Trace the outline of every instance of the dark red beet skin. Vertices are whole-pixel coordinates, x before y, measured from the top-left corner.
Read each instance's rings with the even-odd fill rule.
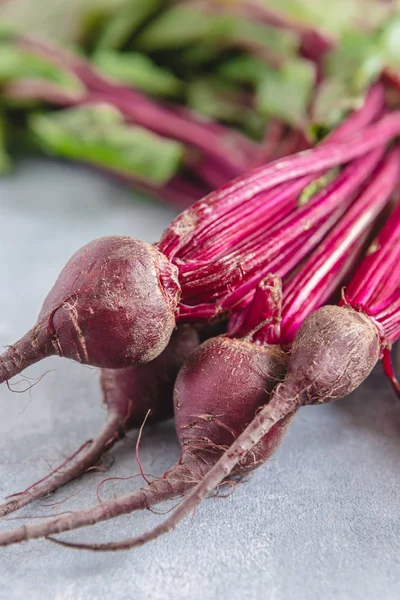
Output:
[[[178,435],[183,450],[196,453],[203,445],[208,452],[213,449],[213,444],[219,444],[215,451],[219,455],[224,449],[229,447],[253,418],[259,408],[267,402],[269,394],[286,373],[287,357],[278,346],[259,346],[245,340],[220,336],[207,341],[192,353],[181,369],[176,381],[174,399],[175,422]],[[273,429],[241,462],[234,474],[255,468],[269,458],[277,448],[290,422],[292,414]]]
[[[258,346],[245,340],[220,337],[208,341],[192,352],[178,376],[175,386],[174,402],[177,431],[182,450],[181,460],[160,478],[149,485],[128,495],[110,500],[86,510],[56,516],[39,523],[34,523],[0,534],[0,546],[62,532],[93,524],[138,510],[144,509],[169,499],[183,495],[196,486],[205,477],[232,442],[252,420],[259,409],[268,402],[270,393],[277,382],[283,379],[288,359],[279,347]],[[271,456],[281,441],[295,412],[295,410],[275,425],[248,455],[243,456],[233,474],[242,474],[256,467]],[[123,542],[87,546],[75,543],[74,547],[89,548],[93,550],[118,550],[130,547],[130,539]]]
[[[381,347],[378,330],[369,317],[348,307],[332,306],[328,305],[316,310],[306,318],[296,334],[286,377],[279,396],[290,397],[290,389],[295,390],[300,404],[318,404],[336,400],[344,397],[356,389],[368,376],[378,360]]]
[[[103,400],[109,413],[119,413],[125,431],[142,426],[149,409],[150,411],[146,423],[158,422],[173,416],[173,395],[176,378],[181,367],[185,360],[199,344],[199,338],[195,329],[188,325],[182,325],[172,335],[167,348],[156,358],[150,362],[121,369],[102,369],[100,379],[103,392]]]
[[[103,393],[103,401],[107,409],[107,419],[103,428],[90,443],[77,454],[73,454],[68,461],[63,463],[62,469],[57,469],[49,476],[20,493],[15,494],[0,506],[0,517],[11,513],[32,502],[48,495],[94,466],[99,464],[103,456],[117,440],[121,439],[128,430],[141,427],[148,414],[147,424],[161,421],[173,416],[173,394],[176,377],[185,359],[199,345],[199,338],[195,329],[188,325],[182,325],[174,331],[167,347],[159,356],[149,363],[140,364],[120,369],[106,369],[101,371],[101,382]]]
[[[0,357],[0,383],[6,381],[30,365],[47,356],[55,354],[90,365],[107,368],[120,368],[153,360],[167,345],[175,325],[175,313],[180,296],[180,288],[176,269],[163,254],[149,244],[128,237],[112,236],[92,241],[77,252],[65,266],[55,284],[45,300],[36,325],[18,342],[12,346]]]

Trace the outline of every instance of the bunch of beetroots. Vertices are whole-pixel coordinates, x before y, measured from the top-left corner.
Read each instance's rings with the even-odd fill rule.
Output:
[[[138,369],[131,365],[157,359],[167,346],[176,323],[187,321],[201,322],[230,311],[229,334],[206,341],[189,355],[175,382],[174,407],[177,430],[182,448],[181,460],[163,477],[139,491],[87,510],[60,516],[0,535],[0,544],[44,536],[91,524],[186,493],[186,498],[166,522],[141,538],[90,548],[112,550],[139,545],[174,527],[206,495],[233,473],[238,475],[264,462],[276,448],[296,410],[303,404],[319,403],[345,396],[367,377],[386,345],[396,339],[398,277],[391,275],[392,295],[378,287],[368,314],[368,302],[357,299],[364,289],[378,286],[374,261],[369,253],[358,269],[367,273],[355,291],[350,283],[346,306],[322,306],[348,278],[366,244],[374,224],[394,195],[399,177],[399,150],[390,146],[400,126],[398,113],[383,114],[383,91],[375,85],[362,108],[348,119],[317,148],[262,167],[218,190],[180,215],[167,229],[157,247],[126,238],[107,238],[93,242],[77,253],[66,266],[46,300],[36,326],[1,357],[0,378],[4,381],[46,355],[57,354],[107,369]],[[317,191],[303,205],[297,198],[318,177]],[[395,238],[398,210],[393,211],[383,230]],[[13,510],[12,500],[3,507],[3,514]],[[288,355],[280,348],[293,342],[292,350]],[[282,300],[278,276],[285,278]],[[380,281],[386,263],[381,261]],[[137,423],[131,411],[128,422]],[[119,373],[108,373],[116,381]],[[397,262],[391,253],[391,266]],[[123,387],[119,382],[117,398]]]

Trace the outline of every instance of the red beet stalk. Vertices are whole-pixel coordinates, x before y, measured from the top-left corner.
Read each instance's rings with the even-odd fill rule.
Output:
[[[247,239],[251,233],[258,231],[263,224],[270,228],[292,210],[297,205],[300,192],[313,181],[314,177],[323,174],[323,170],[320,174],[307,175],[293,182],[283,183],[274,189],[259,193],[249,202],[230,211],[219,219],[215,218],[208,227],[203,228],[194,239],[192,243],[188,241],[179,253],[179,258],[189,260],[200,259],[204,261],[216,258],[229,250],[232,246],[237,247],[238,242],[242,239]],[[384,94],[382,86],[376,85],[371,88],[366,98],[363,106],[348,117],[323,141],[321,145],[341,141],[361,130],[381,116],[384,104]],[[238,230],[238,218],[243,226]],[[244,221],[245,217],[249,219],[248,226]],[[218,245],[213,241],[218,235]],[[209,248],[209,253],[205,252]]]
[[[339,220],[343,213],[351,204],[355,195],[367,176],[372,174],[382,156],[382,150],[377,150],[347,166],[330,184],[305,205],[292,212],[281,222],[254,241],[252,246],[241,248],[217,261],[209,262],[202,270],[198,267],[188,272],[182,268],[179,276],[184,299],[188,297],[196,315],[196,305],[210,297],[209,289],[213,289],[213,298],[222,298],[221,308],[225,309],[243,305],[265,273],[274,272],[283,277],[318,244],[330,228]],[[215,310],[215,300],[211,306]]]
[[[378,310],[380,301],[392,295],[400,285],[400,204],[393,211],[377,237],[371,245],[347,288],[345,293],[346,301],[355,308],[368,309],[373,315]]]
[[[280,343],[286,343],[292,342],[300,325],[310,311],[315,310],[325,302],[338,287],[355,262],[371,228],[382,209],[389,200],[396,188],[399,176],[400,151],[397,147],[385,159],[375,174],[360,193],[356,200],[340,221],[339,224],[318,248],[302,269],[294,276],[288,285],[284,287],[284,298],[282,312],[281,336]],[[390,263],[386,263],[386,270],[391,267]],[[400,259],[400,250],[397,253]]]
[[[245,252],[248,256],[257,247],[268,256],[264,246],[266,235],[273,239],[277,233],[272,226],[292,209],[298,198],[300,191],[313,179],[314,171],[312,175],[300,177],[288,183],[284,182],[272,188],[266,183],[266,193],[260,193],[229,210],[227,206],[218,216],[219,204],[213,207],[213,213],[217,213],[215,220],[209,217],[209,204],[214,205],[217,195],[212,194],[183,213],[168,227],[160,245],[161,250],[175,259],[179,267],[184,293],[182,304],[182,318],[186,318],[191,309],[186,309],[187,298],[193,297],[193,289],[197,288],[196,301],[191,300],[189,304],[200,303],[199,287],[206,285],[205,292],[214,284],[221,287],[223,291],[228,286],[236,285],[235,281],[244,269],[243,264],[238,270],[239,259]],[[382,108],[382,91],[377,86],[371,92],[364,108],[354,114],[334,133],[326,144],[327,149],[333,145],[335,135],[340,136],[348,134],[377,116]],[[355,179],[350,180],[350,187],[342,189],[347,197],[360,183],[363,178],[361,169],[365,169],[365,177],[368,172],[368,161],[360,165],[360,171]],[[252,179],[252,174],[219,190],[218,195],[223,196],[225,191],[233,191],[243,180],[247,181]],[[300,213],[295,212],[300,220],[301,214],[309,216],[312,202],[300,209]],[[272,168],[264,167],[265,171],[279,172],[281,163],[273,163]],[[308,152],[290,158],[295,163],[308,157]],[[213,313],[213,307],[201,308],[200,312],[204,315],[204,308],[209,318]],[[290,236],[286,235],[281,238],[285,246],[290,243]],[[227,252],[232,246],[236,253],[230,256]],[[252,255],[253,264],[249,267],[254,269],[257,264]],[[220,264],[214,260],[222,255]],[[216,289],[212,288],[214,302]],[[290,179],[290,167],[288,170],[288,179]],[[261,263],[264,272],[267,267]],[[223,278],[227,272],[228,280]],[[304,222],[298,229],[304,228]],[[201,261],[201,252],[205,255]],[[334,203],[338,199],[333,197]]]
[[[344,294],[343,305],[349,304],[356,310],[366,314],[372,318],[378,327],[381,337],[381,348],[383,368],[400,398],[400,385],[394,374],[390,354],[392,344],[400,338],[400,204],[398,204],[386,222],[380,233],[370,247]]]
[[[262,259],[269,262],[271,255],[267,253],[271,250],[279,251],[282,246],[282,238],[277,244],[276,237],[271,237],[271,247],[267,249],[264,243],[258,245],[257,253],[246,257],[243,261],[238,261],[236,256],[222,258],[218,263],[218,273],[215,269],[217,265],[205,264],[202,270],[198,262],[192,265],[188,260],[180,261],[177,249],[186,238],[192,239],[198,235],[198,229],[203,230],[205,221],[210,220],[209,211],[222,214],[222,206],[229,216],[229,199],[234,208],[239,198],[243,204],[252,200],[251,191],[260,193],[262,185],[268,190],[288,179],[293,180],[307,173],[313,173],[342,164],[363,156],[367,164],[366,154],[374,148],[383,150],[387,142],[396,135],[400,124],[400,116],[396,113],[392,113],[366,128],[359,134],[349,137],[347,143],[331,144],[302,153],[271,164],[225,187],[196,204],[175,220],[167,230],[158,247],[175,262],[180,272],[180,279],[183,290],[182,304],[186,304],[186,299],[194,297],[194,290],[198,293],[207,289],[212,290],[211,298],[215,299],[215,290],[212,283],[219,286],[221,295],[234,285],[237,296],[238,280],[240,272],[243,286],[239,293],[246,291],[245,286],[250,287],[251,276],[257,277],[251,270],[268,268]],[[311,209],[316,203],[316,198],[322,203],[321,197],[317,197],[298,210],[310,217]],[[358,176],[363,180],[362,165],[355,163],[360,170]],[[343,172],[334,181],[343,183]],[[219,238],[214,236],[215,248],[218,249]],[[245,227],[247,221],[239,219],[241,227]],[[221,203],[215,207],[216,199],[221,199]],[[297,234],[302,228],[297,224]],[[355,168],[353,163],[346,169]]]
[[[359,132],[348,137],[346,141],[326,144],[274,162],[252,171],[215,191],[175,219],[166,230],[159,245],[160,250],[173,259],[181,258],[181,254],[189,243],[197,243],[207,228],[215,225],[218,219],[230,217],[234,210],[240,207],[235,216],[241,222],[241,210],[245,211],[247,202],[283,183],[292,181],[307,174],[314,176],[363,156],[372,150],[384,146],[396,136],[400,129],[400,113],[393,112]],[[218,248],[218,238],[214,247]]]
[[[367,237],[377,217],[389,200],[396,188],[399,175],[400,150],[397,148],[388,154],[362,189],[353,203],[337,224],[328,234],[290,280],[285,284],[279,326],[271,329],[264,342],[274,344],[287,344],[292,342],[303,320],[312,312],[324,304],[339,287],[356,262]],[[247,327],[249,322],[255,325],[256,321],[252,315],[256,304],[254,298],[247,311],[239,313],[237,317],[231,320],[230,331],[243,332],[243,324]],[[261,294],[257,287],[254,297]],[[264,313],[263,318],[271,317],[271,314]],[[385,266],[390,268],[390,262]],[[260,335],[264,335],[261,330]]]

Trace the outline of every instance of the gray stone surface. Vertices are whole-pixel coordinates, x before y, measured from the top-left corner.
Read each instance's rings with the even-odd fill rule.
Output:
[[[172,534],[136,551],[101,555],[62,549],[42,540],[0,550],[0,599],[81,600],[112,598],[116,600],[240,600],[244,598],[276,600],[397,600],[400,596],[399,532],[399,503],[400,407],[378,368],[367,384],[347,399],[330,406],[302,408],[276,456],[225,499],[208,500]],[[0,181],[0,346],[12,342],[32,325],[44,297],[63,264],[76,249],[96,236],[119,233],[154,241],[172,217],[173,210],[136,198],[127,190],[85,170],[50,162],[31,161],[20,165],[15,175]],[[6,386],[0,386],[0,497],[19,490],[40,477],[97,431],[104,419],[96,371],[55,357],[28,369],[31,377],[46,376],[26,394],[11,393]],[[138,473],[134,455],[135,434],[112,451],[113,462],[107,474],[93,473],[71,484],[52,497],[25,509],[21,514],[35,517],[88,506],[96,502],[95,488],[104,477],[127,477]],[[144,431],[140,454],[146,473],[161,474],[180,454],[172,422]],[[66,535],[75,540],[113,540],[145,530],[163,518],[147,511]],[[109,482],[102,487],[101,494],[106,499],[141,485],[139,478]],[[13,388],[22,389],[27,382],[18,377]],[[2,521],[1,529],[26,521]]]

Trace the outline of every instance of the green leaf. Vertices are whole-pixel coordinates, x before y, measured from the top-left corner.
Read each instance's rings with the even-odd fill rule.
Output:
[[[366,31],[370,31],[380,25],[387,17],[391,13],[396,10],[395,2],[388,2],[373,0],[336,0],[328,4],[326,0],[262,0],[270,9],[283,14],[307,26],[314,27],[322,32],[326,31],[334,36],[341,36],[345,30],[355,30],[361,27]]]
[[[144,31],[138,36],[137,43],[139,48],[151,51],[173,49],[181,49],[193,44],[203,41],[209,45],[214,54],[221,48],[234,45],[258,45],[283,56],[293,56],[298,48],[299,41],[298,36],[294,33],[238,17],[229,12],[223,13],[210,13],[182,3],[172,7],[150,22]],[[202,49],[201,55],[208,54]]]
[[[380,75],[383,68],[388,67],[396,69],[400,68],[400,16],[392,18],[373,32],[363,30],[349,29],[344,32],[336,50],[327,56],[325,63],[326,78],[319,87],[313,109],[313,119],[317,122],[332,126],[347,111],[356,108],[362,104],[366,90]]]
[[[84,91],[84,87],[78,78],[69,72],[49,62],[26,51],[22,50],[11,44],[0,44],[0,85],[24,78],[41,78],[55,83],[67,91],[72,92],[80,93]]]
[[[129,39],[141,25],[145,21],[158,9],[164,5],[164,0],[128,0],[124,5],[109,18],[99,36],[95,45],[96,50],[112,50],[121,48]]]
[[[96,14],[96,19],[104,19],[117,11],[127,0],[40,0],[36,1],[30,0],[14,0],[0,3],[0,21],[3,26],[26,33],[33,34],[37,37],[62,44],[64,47],[81,41],[87,32],[88,20]]]
[[[242,127],[244,133],[255,140],[255,141],[262,142],[264,137],[268,119],[254,110],[248,110],[245,114],[243,118],[243,122]]]
[[[279,70],[270,72],[258,86],[257,91],[257,106],[260,112],[269,117],[276,117],[293,126],[298,127],[304,127],[306,122],[306,113],[314,87],[315,77],[315,72],[314,67],[309,61],[298,59],[289,61]]]
[[[261,48],[264,48],[283,58],[290,58],[296,55],[299,45],[299,39],[298,35],[290,31],[277,28],[253,21],[247,20],[241,18],[231,17],[230,30],[226,29],[226,38],[236,43],[241,43],[252,46],[256,45]]]
[[[313,106],[313,127],[330,129],[340,122],[346,113],[359,107],[363,101],[363,96],[355,93],[350,93],[349,89],[345,82],[339,78],[331,78],[324,81],[320,84]]]
[[[183,65],[185,65],[187,71],[191,70],[194,68],[204,67],[208,63],[215,60],[221,52],[221,45],[220,41],[203,38],[198,42],[180,50],[180,60]]]
[[[382,62],[386,66],[396,69],[400,69],[400,15],[397,15],[397,17],[390,19],[381,30],[377,37],[376,45],[378,50],[380,53]]]
[[[229,81],[256,86],[262,82],[265,78],[270,76],[272,69],[261,60],[248,54],[241,54],[241,55],[230,58],[221,63],[218,68],[218,74],[223,78]]]
[[[341,81],[349,89],[349,93],[359,90],[363,90],[380,69],[380,60],[378,60],[378,65],[377,69],[365,68],[369,61],[371,67],[376,61],[371,62],[372,59],[377,56],[376,41],[374,37],[363,32],[355,30],[350,30],[344,33],[336,50],[327,57],[325,65],[327,76]]]
[[[183,147],[176,142],[162,138],[144,129],[126,124],[121,113],[109,104],[102,104],[58,111],[53,113],[32,115],[29,119],[29,126],[36,136],[43,150],[51,154],[74,160],[90,163],[97,166],[111,169],[123,175],[130,175],[157,185],[161,185],[168,181],[177,171],[183,158]]]
[[[190,107],[206,116],[210,118],[237,123],[242,123],[248,111],[243,104],[241,96],[231,85],[212,77],[205,77],[194,81],[187,86],[187,102]]]
[[[142,90],[151,94],[170,97],[175,97],[180,95],[183,90],[183,83],[171,73],[167,70],[157,66],[150,58],[145,55],[138,53],[121,53],[103,50],[98,52],[93,56],[93,60],[97,67],[105,73],[123,83]]]
[[[206,33],[210,23],[210,17],[203,12],[192,7],[181,4],[177,4],[152,20],[138,37],[136,43],[139,48],[147,51],[151,51],[171,49],[178,49],[200,40]]]

